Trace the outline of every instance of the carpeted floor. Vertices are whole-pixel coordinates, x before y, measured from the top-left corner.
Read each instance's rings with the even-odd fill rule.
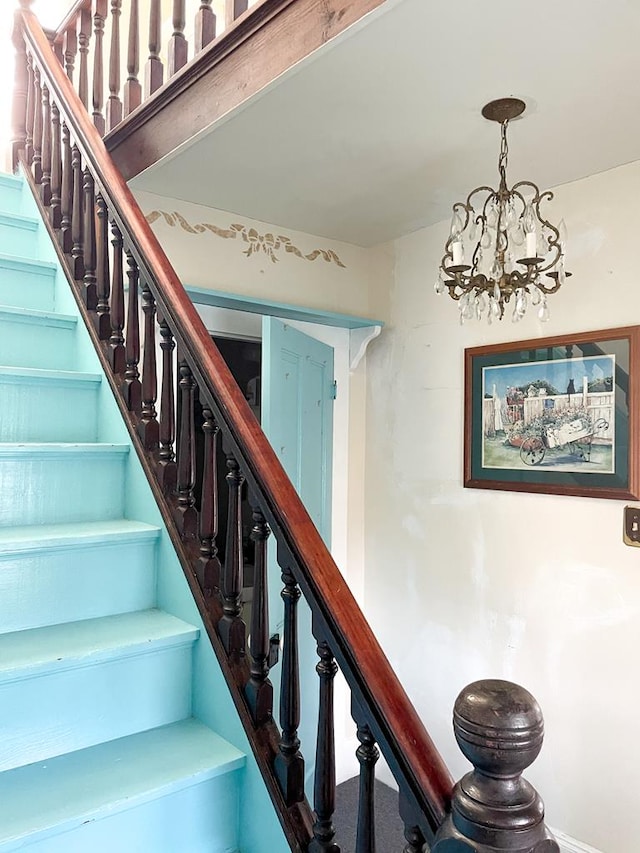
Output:
[[[377,780],[375,786],[376,853],[401,853],[405,844],[403,825],[398,812],[398,792]],[[342,853],[355,853],[356,830],[358,806],[359,779],[355,777],[339,785],[336,790],[336,810],[334,820],[336,831],[336,843],[340,846]]]

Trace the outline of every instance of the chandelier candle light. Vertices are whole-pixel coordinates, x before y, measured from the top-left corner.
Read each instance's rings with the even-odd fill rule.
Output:
[[[536,309],[539,319],[544,322],[549,320],[548,295],[557,292],[570,274],[565,269],[566,227],[562,219],[557,228],[541,216],[540,205],[553,199],[551,191],[541,192],[531,181],[520,181],[509,190],[506,177],[508,151],[507,138],[508,122],[524,113],[525,103],[515,97],[491,101],[481,111],[486,119],[501,123],[501,145],[498,168],[500,178],[498,190],[483,185],[471,191],[464,202],[454,203],[450,232],[434,290],[439,295],[446,292],[459,303],[460,321],[486,316],[488,323],[504,317],[506,304],[514,297],[512,319],[515,323],[524,316],[530,304]]]

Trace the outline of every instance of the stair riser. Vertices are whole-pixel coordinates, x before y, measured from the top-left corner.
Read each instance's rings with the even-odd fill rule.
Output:
[[[0,744],[0,770],[21,766],[189,717],[191,700],[191,663],[192,647],[190,642],[185,645],[149,651],[145,654],[108,660],[90,665],[82,665],[75,660],[73,669],[65,669],[68,663],[59,661],[61,671],[6,683],[0,686],[0,729],[3,734]]]
[[[0,365],[34,368],[46,368],[54,370],[73,370],[75,359],[75,329],[52,325],[30,318],[25,322],[21,316],[19,321],[4,313],[0,318]]]
[[[0,215],[0,253],[5,254],[11,254],[26,258],[39,258],[39,252],[37,232],[28,227],[24,227],[18,220],[12,222],[10,217]]]
[[[0,175],[0,210],[5,213],[22,214],[24,211],[24,201],[22,193],[22,182],[14,177],[7,175]]]
[[[55,276],[52,270],[50,273],[35,270],[27,264],[0,259],[0,304],[10,306],[27,308],[45,311],[52,311],[54,307],[54,292]]]
[[[104,853],[143,851],[157,853],[234,853],[238,850],[236,840],[239,792],[239,773],[235,772],[220,776],[118,812],[100,820],[87,820],[72,830],[37,840],[28,847],[30,853]],[[22,841],[0,843],[0,851],[4,853],[21,848]]]
[[[155,545],[153,541],[120,543],[98,542],[89,547],[72,547],[24,554],[0,555],[0,633],[9,632],[151,608],[155,603]]]
[[[97,418],[98,384],[90,382],[43,380],[35,381],[28,378],[7,379],[0,374],[0,442],[28,441],[33,442],[91,442],[96,440],[98,432]]]
[[[0,526],[110,520],[122,517],[124,508],[124,480],[125,458],[120,454],[67,454],[56,457],[36,455],[24,458],[6,457],[0,452]]]

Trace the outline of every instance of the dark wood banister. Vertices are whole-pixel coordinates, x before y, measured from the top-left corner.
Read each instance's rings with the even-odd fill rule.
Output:
[[[51,47],[34,14],[25,8],[16,14],[21,17],[25,36],[42,69],[46,69],[47,84],[66,108],[75,139],[113,205],[118,225],[128,233],[141,266],[158,287],[157,300],[161,311],[175,323],[175,335],[193,360],[193,371],[203,390],[211,389],[247,464],[247,478],[259,484],[269,508],[269,523],[280,532],[284,545],[297,561],[303,575],[301,586],[332,635],[335,655],[357,699],[367,711],[377,739],[393,769],[405,780],[418,808],[422,810],[433,832],[446,819],[453,782],[445,765],[377,641],[342,576],[245,400],[124,180],[109,155],[87,112],[83,109],[73,87],[51,51]]]

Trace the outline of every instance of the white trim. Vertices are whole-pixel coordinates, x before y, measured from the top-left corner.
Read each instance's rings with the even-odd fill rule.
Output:
[[[364,356],[369,342],[380,334],[382,328],[381,324],[369,326],[350,330],[350,370],[354,371]]]
[[[556,829],[549,827],[550,830],[556,839],[561,849],[562,853],[604,853],[595,848],[577,840]]]

